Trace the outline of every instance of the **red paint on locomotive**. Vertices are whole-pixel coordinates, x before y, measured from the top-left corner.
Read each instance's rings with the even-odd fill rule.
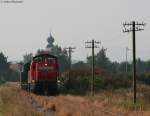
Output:
[[[57,81],[58,73],[58,62],[56,57],[51,57],[44,54],[44,55],[39,56],[35,58],[33,58],[33,59],[30,66],[30,74],[29,78],[31,78],[28,80],[34,81],[32,80],[37,81],[42,81],[42,80],[46,81],[44,80],[49,81]]]

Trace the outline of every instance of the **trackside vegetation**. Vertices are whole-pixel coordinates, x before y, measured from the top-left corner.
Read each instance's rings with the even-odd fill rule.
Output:
[[[24,98],[26,97],[22,94],[21,93],[19,89],[17,89],[9,87],[1,86],[0,89],[0,116],[42,116],[42,114],[41,114],[34,109],[32,105],[29,102],[27,98]]]
[[[7,61],[8,57],[6,57],[1,51],[0,53],[0,83],[3,83],[7,81],[18,81],[19,79],[19,71],[15,70],[14,70],[10,68],[11,62],[9,62]]]

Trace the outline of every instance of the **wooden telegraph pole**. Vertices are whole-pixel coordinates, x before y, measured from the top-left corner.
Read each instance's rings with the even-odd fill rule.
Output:
[[[132,65],[133,69],[133,89],[134,93],[133,94],[133,100],[135,105],[137,100],[136,97],[136,44],[135,33],[136,31],[140,31],[145,30],[140,27],[143,26],[141,27],[145,26],[145,23],[141,22],[143,23],[140,23],[133,21],[129,23],[124,22],[126,23],[123,23],[124,28],[126,29],[123,30],[124,34],[126,32],[132,32],[133,40],[132,38],[133,45],[133,49],[132,47],[133,53],[133,67]],[[129,26],[131,27],[128,29],[127,29],[124,27]]]
[[[72,62],[71,61],[72,55],[71,55],[73,51],[73,49],[77,49],[74,47],[69,47],[64,49],[68,49],[68,52],[69,56],[68,54],[69,58],[69,71],[68,76],[70,80],[71,74],[71,68]]]
[[[93,40],[92,41],[86,42],[84,43],[88,44],[92,44],[92,46],[86,46],[86,48],[92,48],[92,73],[91,86],[91,95],[94,96],[94,90],[95,86],[94,88],[94,84],[95,76],[94,78],[95,67],[95,63],[94,58],[95,60],[94,55],[94,48],[98,48],[99,47],[94,44],[100,44],[100,42],[97,42]]]

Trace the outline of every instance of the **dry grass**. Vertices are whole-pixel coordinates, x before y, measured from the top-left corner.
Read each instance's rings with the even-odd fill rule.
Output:
[[[22,95],[19,89],[17,89],[10,87],[5,86],[1,86],[0,89],[0,116],[39,116],[42,114],[39,114],[36,110],[32,108],[31,103],[30,105],[26,98]]]
[[[93,101],[88,99],[88,98],[85,97],[75,96],[68,95],[64,96],[60,95],[61,96],[53,97],[49,97],[37,96],[39,97],[33,96],[36,100],[40,102],[45,108],[50,108],[55,107],[56,113],[55,111],[55,116],[99,116],[101,113],[101,116],[106,114],[106,112],[105,112],[110,106],[110,105],[106,107],[105,103],[101,102],[96,101],[98,100]]]
[[[101,91],[98,93],[93,97],[86,95],[88,96],[77,96],[69,95],[49,96],[43,96],[37,95],[30,93],[30,96],[28,92],[21,91],[18,89],[13,89],[13,87],[0,87],[0,112],[2,116],[36,116],[40,115],[43,116],[43,115],[36,112],[28,102],[27,99],[32,99],[39,103],[44,109],[45,112],[49,109],[54,112],[54,116],[150,116],[150,87],[142,85],[138,86],[138,92],[137,97],[138,95],[138,101],[137,105],[133,105],[132,102],[132,91],[130,90],[125,89],[121,89],[110,91]]]
[[[41,104],[42,104],[45,109],[47,109],[49,108],[54,110],[55,112],[55,116],[109,116],[118,116],[116,115],[125,116],[150,116],[150,87],[144,86],[140,86],[139,85],[137,97],[138,95],[138,101],[137,105],[132,104],[132,92],[128,90],[124,89],[122,89],[111,91],[103,91],[97,94],[93,97],[89,96],[75,96],[69,95],[49,96],[37,96],[33,94],[31,94],[32,97]]]

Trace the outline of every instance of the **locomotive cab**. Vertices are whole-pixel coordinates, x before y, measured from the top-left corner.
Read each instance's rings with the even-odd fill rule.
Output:
[[[30,87],[31,91],[40,93],[38,92],[43,93],[57,92],[57,78],[59,73],[58,72],[58,64],[57,57],[53,56],[54,55],[44,54],[40,54],[42,55],[38,55],[34,57],[33,58],[33,59],[30,66],[30,75],[28,77],[28,83],[30,83]]]

